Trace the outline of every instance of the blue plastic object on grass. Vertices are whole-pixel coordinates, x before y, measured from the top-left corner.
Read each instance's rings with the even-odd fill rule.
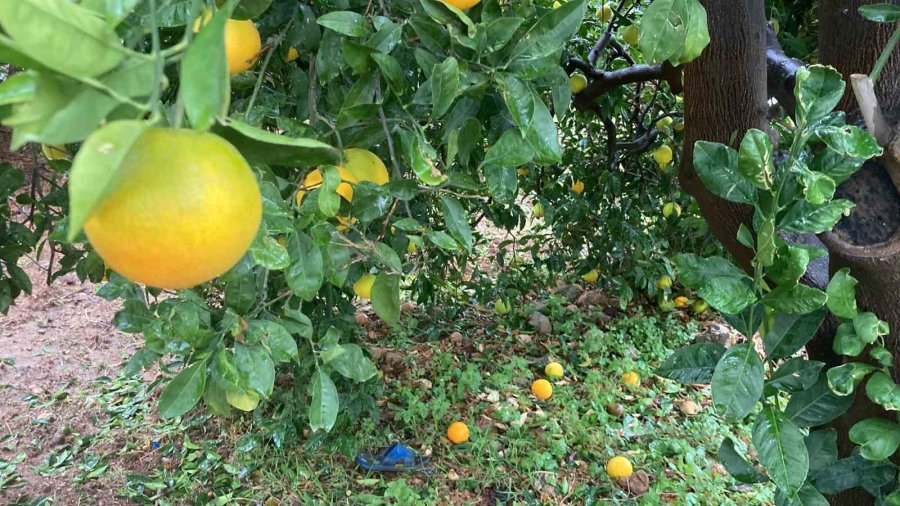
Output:
[[[356,463],[361,467],[369,471],[390,472],[417,471],[426,469],[430,461],[430,457],[421,457],[412,449],[398,442],[396,442],[384,448],[377,454],[365,453],[360,453],[356,458]]]

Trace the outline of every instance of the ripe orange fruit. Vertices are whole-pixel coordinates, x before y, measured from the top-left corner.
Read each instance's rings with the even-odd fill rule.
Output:
[[[632,386],[640,386],[640,375],[634,371],[630,371],[622,375],[622,381],[626,384]]]
[[[465,10],[469,9],[478,4],[482,0],[440,0],[461,10]]]
[[[457,421],[450,425],[447,430],[447,436],[449,440],[455,444],[460,444],[469,440],[469,429],[465,423]]]
[[[262,47],[260,35],[252,20],[238,20],[230,19],[226,22],[225,31],[225,49],[229,74],[233,76],[244,72],[254,64]]]
[[[159,288],[174,289],[187,288],[210,280],[224,273],[239,261],[253,241],[261,220],[262,208],[259,186],[247,162],[231,144],[216,135],[184,129],[149,128],[135,143],[123,160],[116,184],[105,200],[93,211],[84,224],[84,229],[91,244],[109,267],[132,281]]]
[[[616,456],[609,460],[606,466],[607,475],[614,479],[627,478],[633,474],[633,467],[631,463],[627,458],[620,456]]]
[[[545,379],[538,379],[532,383],[531,388],[532,393],[540,400],[548,400],[552,395],[553,388],[551,383]]]
[[[679,296],[674,299],[674,303],[676,308],[683,308],[687,306],[689,302],[689,301],[688,297],[684,296]]]

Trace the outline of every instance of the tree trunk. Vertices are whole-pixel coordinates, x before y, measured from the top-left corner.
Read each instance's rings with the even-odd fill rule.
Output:
[[[698,59],[685,67],[685,148],[679,177],[682,188],[696,199],[712,233],[721,241],[741,266],[748,270],[753,252],[736,242],[736,233],[741,223],[749,223],[752,216],[752,209],[748,206],[730,203],[707,191],[693,169],[693,144],[700,139],[737,146],[746,130],[753,128],[765,129],[767,113],[766,50],[764,0],[701,0],[707,10],[711,42]]]
[[[900,196],[881,163],[873,160],[865,164],[862,170],[838,189],[837,196],[853,201],[858,206],[831,231],[820,237],[829,250],[830,270],[834,272],[848,266],[853,276],[858,279],[857,300],[861,310],[871,311],[889,323],[893,332],[887,341],[889,349],[894,353],[895,380],[900,379],[900,341],[896,338],[900,327]],[[820,28],[819,53],[821,63],[834,66],[847,79],[854,73],[868,74],[884,48],[894,29],[894,25],[868,22],[858,14],[858,6],[885,2],[883,0],[819,0]],[[889,118],[896,118],[900,110],[900,51],[894,51],[876,84],[876,95]],[[865,418],[884,415],[883,410],[869,402],[865,394],[859,393],[849,412],[834,423],[839,435],[839,450],[844,457],[851,451],[852,445],[847,438],[847,431],[858,421]],[[838,506],[853,506],[874,504],[872,497],[858,488],[830,497],[830,504]],[[859,121],[858,107],[849,85],[839,108],[847,112],[848,121]],[[831,338],[820,334],[815,339],[828,341],[816,345],[830,344]]]

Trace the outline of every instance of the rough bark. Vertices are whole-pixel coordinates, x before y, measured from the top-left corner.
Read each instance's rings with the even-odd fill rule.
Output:
[[[751,251],[737,243],[735,235],[740,223],[749,223],[752,213],[751,208],[722,200],[706,190],[693,169],[693,144],[700,139],[737,146],[745,131],[752,128],[765,129],[767,111],[766,50],[764,0],[701,0],[708,14],[711,43],[697,60],[685,67],[685,150],[679,177],[682,187],[696,199],[713,233],[725,246],[739,264],[748,269],[752,258]]]
[[[900,323],[900,197],[881,162],[875,160],[866,163],[862,170],[839,188],[837,196],[852,200],[857,206],[850,216],[839,222],[834,231],[820,237],[829,250],[830,270],[834,272],[844,267],[850,267],[853,276],[858,279],[857,294],[858,305],[864,310],[873,312],[890,323],[893,332],[887,343],[895,355],[895,380],[898,380],[900,341],[896,338]],[[856,73],[868,74],[885,46],[894,28],[890,25],[868,22],[858,15],[858,6],[883,2],[885,0],[820,0],[820,62],[834,66],[849,81],[850,75]],[[900,111],[900,51],[894,51],[874,90],[882,107],[894,119]],[[845,457],[853,448],[846,436],[847,431],[859,420],[873,416],[883,416],[883,410],[869,402],[865,395],[859,393],[852,408],[833,424],[839,433],[839,452]],[[874,504],[873,498],[859,488],[829,498],[830,504],[838,506],[853,506]],[[850,85],[839,107],[846,112],[849,121],[860,121],[860,114],[852,91]],[[831,339],[820,334],[810,355],[815,355],[815,347],[821,348]]]

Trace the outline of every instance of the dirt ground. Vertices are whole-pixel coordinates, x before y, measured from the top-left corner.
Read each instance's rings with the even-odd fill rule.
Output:
[[[11,460],[23,452],[26,459],[17,466],[17,472],[25,482],[25,486],[0,492],[0,503],[6,504],[23,495],[31,497],[47,496],[54,500],[53,504],[126,504],[113,497],[102,497],[111,491],[91,491],[90,484],[76,492],[71,483],[73,469],[51,476],[40,476],[32,468],[42,465],[54,449],[70,444],[74,436],[88,436],[96,431],[93,420],[103,416],[101,408],[82,394],[89,390],[94,379],[104,375],[113,375],[139,344],[139,336],[121,333],[110,325],[119,303],[106,301],[93,294],[94,285],[79,283],[74,275],[68,275],[48,286],[37,280],[32,295],[19,297],[7,316],[0,316],[0,418],[3,422],[0,434],[0,459]],[[42,279],[44,267],[33,262],[25,267],[34,280]],[[86,503],[85,495],[92,497]]]

